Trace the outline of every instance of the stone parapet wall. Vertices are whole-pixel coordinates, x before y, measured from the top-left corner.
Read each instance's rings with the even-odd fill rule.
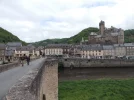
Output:
[[[8,64],[0,65],[0,74],[2,72],[10,69],[18,66],[20,64],[17,62],[12,63]]]
[[[12,63],[1,65],[0,66],[0,73],[11,69],[15,67],[17,67],[21,64],[19,63],[21,62],[17,61]],[[30,60],[33,61],[37,59],[40,59],[38,58],[34,58]]]
[[[42,88],[42,92],[45,97],[45,99],[39,99],[42,100],[58,100],[58,61],[54,60],[56,61],[52,60],[48,60],[48,62],[47,60],[45,66],[46,64],[45,69],[45,70],[43,74],[44,78],[43,76]]]
[[[134,67],[134,60],[127,60],[113,59],[86,59],[74,58],[76,59],[70,58],[66,58],[68,59],[63,59],[62,61],[64,65],[64,67]]]

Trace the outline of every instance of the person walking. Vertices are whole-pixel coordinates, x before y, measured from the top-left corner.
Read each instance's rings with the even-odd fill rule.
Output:
[[[26,57],[27,63],[28,66],[30,62],[30,56],[28,56]]]
[[[26,59],[26,55],[24,54],[21,58],[20,56],[20,61],[22,65],[23,67],[24,65],[24,60]]]

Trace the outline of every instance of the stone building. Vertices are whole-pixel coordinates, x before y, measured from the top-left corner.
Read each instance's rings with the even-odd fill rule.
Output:
[[[89,36],[88,40],[89,44],[99,44],[97,43],[102,44],[123,44],[124,42],[124,31],[122,29],[118,29],[114,27],[111,26],[111,28],[106,28],[105,26],[105,22],[103,21],[102,20],[99,24],[99,32],[95,33],[96,32],[91,32],[91,34]]]
[[[75,57],[81,57],[81,50],[83,46],[81,45],[75,45],[74,47],[73,45],[74,51],[72,56]],[[71,56],[71,55],[70,54],[70,56]]]
[[[30,56],[32,58],[36,57],[35,56],[35,47],[29,46],[24,46],[20,47],[17,47],[15,51],[15,55],[17,58],[23,56],[25,53],[26,56]]]
[[[134,55],[134,43],[125,43],[124,45],[126,49],[126,56],[129,57],[133,57]]]
[[[5,54],[7,59],[16,60],[17,59],[16,52],[16,48],[18,48],[22,47],[22,43],[20,42],[8,42],[7,45],[6,53]]]
[[[102,45],[96,44],[94,45],[83,45],[81,52],[81,57],[84,58],[88,58],[91,59],[89,58],[98,59],[102,59],[103,57],[103,49]]]
[[[1,43],[0,46],[0,61],[3,61],[5,59],[5,55],[6,45]]]
[[[62,56],[67,57],[69,56],[70,46],[71,45],[65,44],[50,44],[46,46],[45,49],[45,55],[48,56],[61,56],[64,57]]]
[[[126,46],[125,48],[124,44],[114,44],[115,57],[116,58],[117,58],[121,57],[126,56]]]
[[[103,58],[106,59],[114,59],[115,54],[114,51],[114,46],[112,45],[103,45]]]

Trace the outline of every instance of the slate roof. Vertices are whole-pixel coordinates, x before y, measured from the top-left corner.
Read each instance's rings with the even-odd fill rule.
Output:
[[[16,50],[19,51],[31,51],[35,49],[35,47],[31,46],[23,46],[21,47],[17,47]]]
[[[84,50],[102,50],[104,48],[101,46],[92,46],[89,45],[85,46],[81,49]]]
[[[13,56],[14,55],[14,51],[12,50],[6,50],[5,52],[5,56]]]
[[[113,44],[114,47],[124,47],[124,44]]]
[[[129,48],[129,46],[133,47],[134,45],[134,43],[124,43],[124,46],[128,46]]]
[[[20,42],[9,42],[8,41],[7,46],[14,47],[21,47],[22,45],[22,43]]]
[[[0,43],[0,49],[2,50],[6,49],[6,45],[2,43]]]
[[[62,47],[62,48],[66,47],[70,47],[70,45],[68,44],[49,44],[45,47],[48,48],[53,47],[57,48]]]
[[[7,47],[7,50],[16,50],[16,47]]]
[[[114,49],[113,45],[103,45],[103,50],[110,50]]]

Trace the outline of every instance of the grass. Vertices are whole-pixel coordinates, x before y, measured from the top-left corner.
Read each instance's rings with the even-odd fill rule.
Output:
[[[59,82],[59,100],[134,100],[134,79],[120,80],[104,79],[100,80],[89,80],[73,81],[69,81]]]

